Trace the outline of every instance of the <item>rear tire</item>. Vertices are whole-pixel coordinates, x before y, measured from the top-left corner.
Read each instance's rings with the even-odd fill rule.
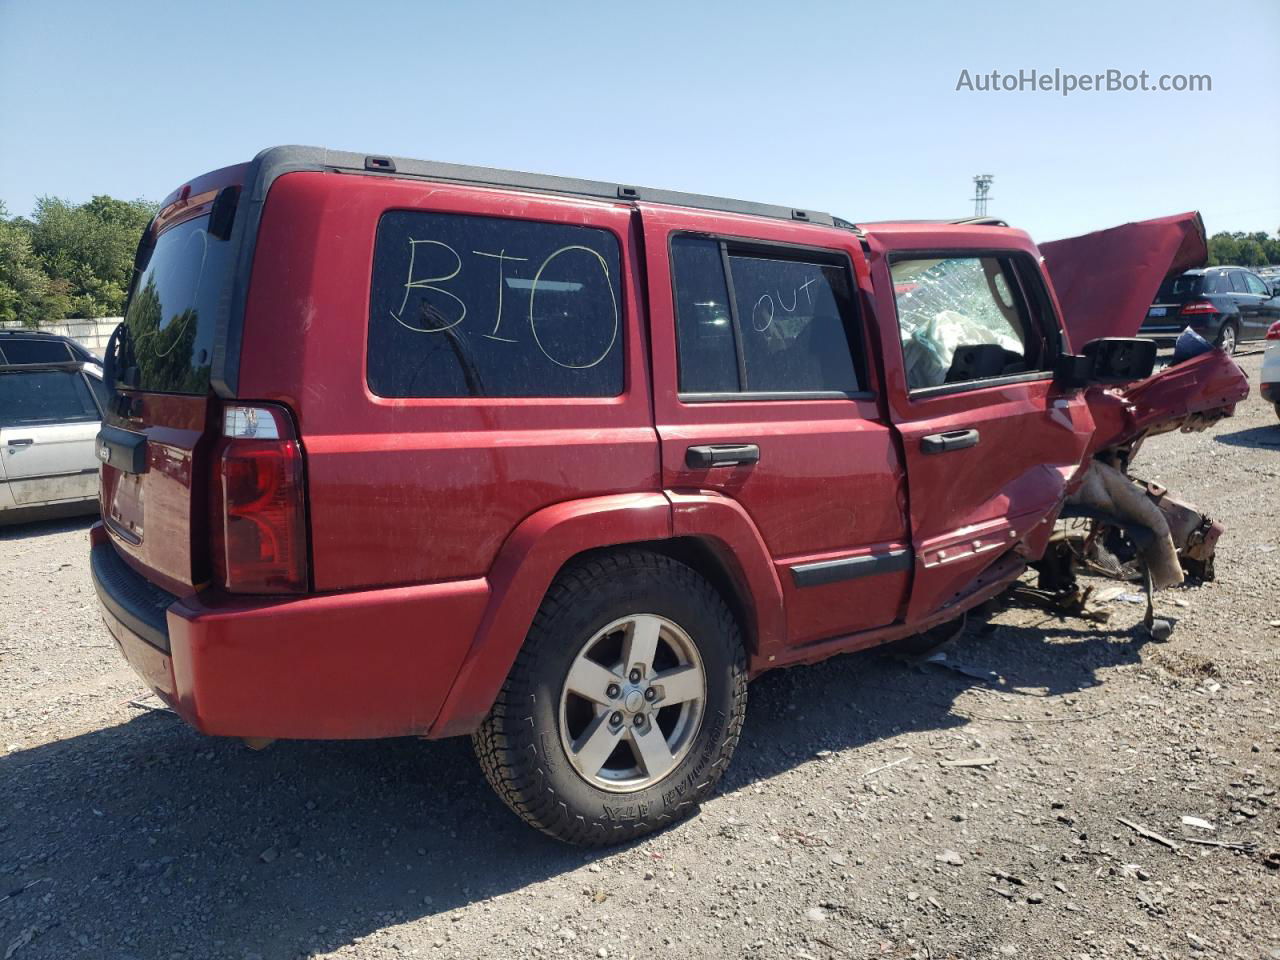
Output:
[[[1238,344],[1238,330],[1234,321],[1227,321],[1222,325],[1214,345],[1221,349],[1229,356],[1234,355]]]
[[[587,846],[621,843],[688,816],[712,791],[734,753],[745,714],[747,670],[739,627],[721,595],[693,569],[664,555],[630,549],[577,562],[560,573],[544,599],[516,661],[487,718],[472,739],[485,776],[505,803],[527,823],[562,841]]]

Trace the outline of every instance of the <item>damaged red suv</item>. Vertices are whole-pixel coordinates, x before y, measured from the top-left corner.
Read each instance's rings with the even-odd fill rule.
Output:
[[[856,225],[822,213],[632,187],[288,146],[195,179],[168,197],[141,241],[126,315],[106,362],[112,395],[100,438],[102,522],[92,529],[92,572],[107,625],[134,669],[187,721],[206,734],[254,739],[472,735],[484,771],[503,799],[527,822],[564,840],[595,845],[634,837],[687,814],[711,791],[733,754],[747,705],[747,679],[764,671],[898,639],[956,617],[999,592],[1044,555],[1060,511],[1099,457],[1115,458],[1154,429],[1225,415],[1244,392],[1238,369],[1218,352],[1144,381],[1145,402],[1103,385],[1145,377],[1151,366],[1138,341],[1099,339],[1083,352],[1031,239],[997,222]],[[1186,267],[1186,217],[1157,228],[1170,270]],[[1132,292],[1137,312],[1093,334],[1134,334],[1164,270]]]

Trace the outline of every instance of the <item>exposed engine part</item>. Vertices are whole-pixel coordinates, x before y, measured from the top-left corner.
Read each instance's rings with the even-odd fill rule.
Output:
[[[1180,584],[1185,580],[1177,549],[1164,513],[1149,495],[1147,490],[1133,481],[1118,469],[1099,460],[1094,460],[1080,488],[1068,499],[1063,512],[1063,516],[1087,516],[1099,520],[1112,520],[1130,535],[1145,564],[1150,570],[1154,587],[1159,588]],[[1146,531],[1150,536],[1133,536],[1140,531]]]
[[[1209,581],[1214,579],[1214,558],[1217,542],[1225,528],[1191,505],[1180,501],[1170,496],[1166,488],[1156,483],[1139,481],[1145,488],[1148,496],[1164,514],[1182,566],[1187,573],[1199,579]]]
[[[1079,570],[1129,582],[1141,582],[1147,600],[1143,623],[1153,639],[1163,642],[1172,634],[1173,621],[1155,616],[1152,594],[1156,588],[1182,583],[1185,574],[1204,580],[1213,580],[1215,546],[1224,528],[1196,508],[1173,497],[1160,484],[1132,479],[1120,468],[1095,459],[1080,489],[1064,504],[1059,527],[1036,568],[1039,572],[1038,590],[1023,589],[1027,598],[1047,609],[1097,619],[1102,615],[1089,606],[1090,590],[1082,590],[1075,577]]]

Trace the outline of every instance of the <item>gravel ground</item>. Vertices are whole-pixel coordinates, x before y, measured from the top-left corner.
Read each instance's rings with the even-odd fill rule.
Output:
[[[1105,626],[1013,607],[967,629],[948,655],[968,673],[871,652],[768,675],[753,685],[745,733],[721,793],[686,824],[622,849],[589,853],[562,846],[522,826],[490,792],[466,742],[280,743],[263,752],[195,734],[150,698],[116,653],[98,619],[87,572],[86,522],[44,523],[0,534],[0,960],[39,958],[558,957],[945,958],[1280,957],[1280,854],[1280,732],[1275,691],[1280,675],[1279,424],[1254,393],[1233,418],[1202,434],[1159,437],[1144,450],[1134,471],[1211,510],[1227,524],[1215,583],[1161,594],[1160,610],[1180,620],[1170,643],[1148,643],[1137,628],[1142,607],[1117,600]],[[1191,843],[1183,838],[1250,844],[1250,851]],[[1119,818],[1171,840],[1176,850],[1138,833]],[[1259,356],[1241,360],[1256,382]]]

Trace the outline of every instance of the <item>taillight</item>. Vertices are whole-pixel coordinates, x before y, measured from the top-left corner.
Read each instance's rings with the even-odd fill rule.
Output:
[[[1213,302],[1203,301],[1192,301],[1187,303],[1180,309],[1180,315],[1212,314],[1218,312]]]
[[[1280,320],[1270,325],[1265,336],[1265,340],[1280,340]]]
[[[304,497],[305,491],[302,453],[288,410],[271,404],[227,405],[224,408],[222,438],[216,451],[212,524],[213,567],[217,581],[228,591],[244,593],[303,593],[307,587],[307,545]]]

